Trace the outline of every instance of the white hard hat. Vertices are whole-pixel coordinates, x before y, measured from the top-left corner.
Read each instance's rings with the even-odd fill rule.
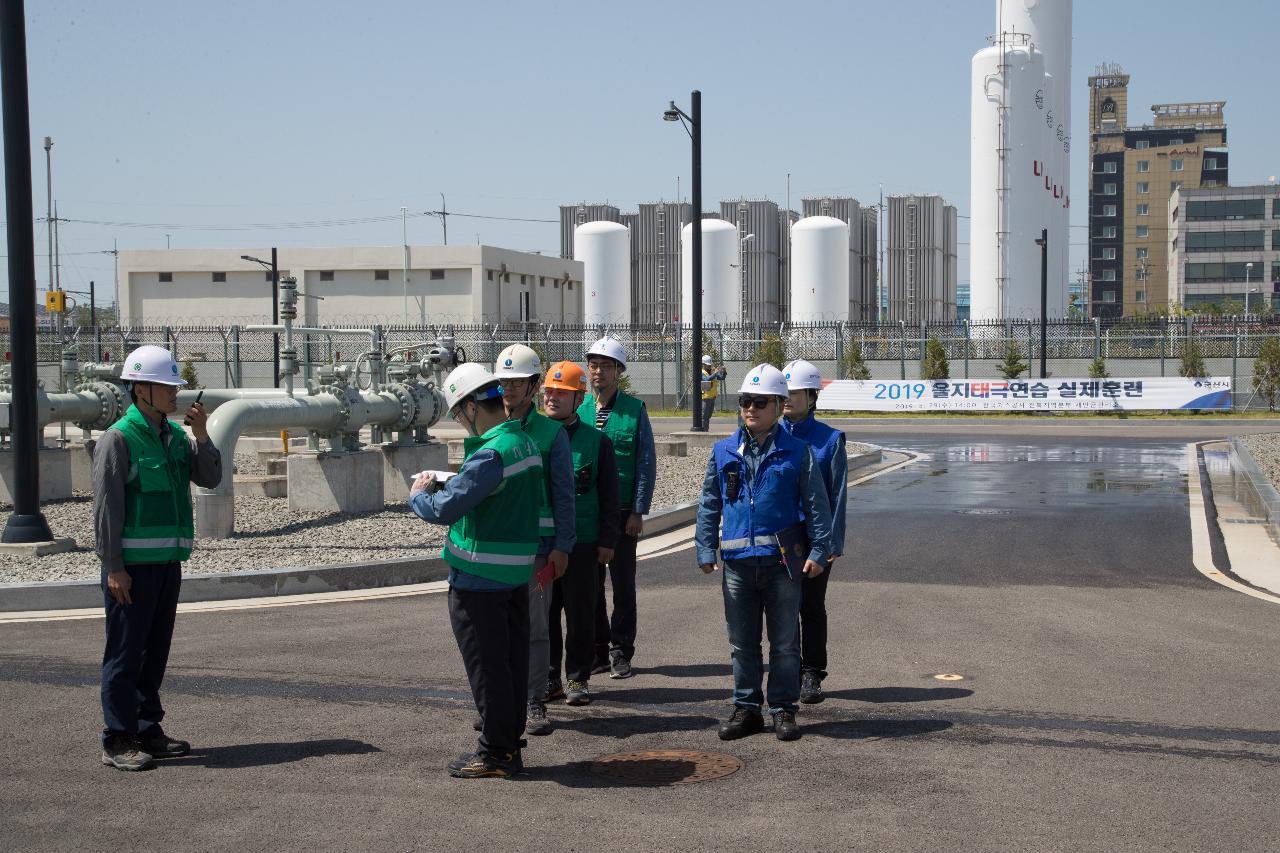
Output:
[[[445,381],[445,396],[447,408],[451,410],[460,402],[474,395],[479,399],[500,396],[501,391],[494,376],[484,367],[477,363],[464,363],[450,372]],[[476,394],[487,386],[493,386],[484,394]]]
[[[767,363],[756,366],[746,375],[740,388],[740,393],[750,393],[779,396],[785,398],[789,397],[787,382],[782,372],[772,365]]]
[[[624,368],[626,367],[626,357],[622,346],[617,340],[609,336],[605,336],[593,343],[586,352],[587,356],[596,355],[609,357],[616,361]]]
[[[523,378],[541,375],[543,371],[540,359],[536,351],[524,344],[513,344],[502,351],[495,362],[493,377],[499,379],[508,379]]]
[[[823,381],[819,370],[811,363],[802,359],[798,359],[789,363],[784,367],[783,371],[789,390],[811,389],[821,390],[823,386]]]
[[[710,355],[702,355],[702,363],[706,365],[713,365],[713,360]]]
[[[121,380],[133,382],[147,382],[175,386],[184,386],[187,382],[180,377],[178,367],[171,353],[163,347],[155,345],[145,345],[136,349],[127,356],[121,372]]]

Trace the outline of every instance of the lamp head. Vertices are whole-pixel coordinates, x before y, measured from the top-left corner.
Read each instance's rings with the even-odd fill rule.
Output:
[[[675,106],[674,101],[669,101],[669,107],[663,114],[663,120],[665,121],[672,122],[679,121],[681,116],[679,111]]]

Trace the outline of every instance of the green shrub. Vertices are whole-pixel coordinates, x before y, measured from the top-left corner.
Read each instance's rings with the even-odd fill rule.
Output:
[[[1015,341],[1010,340],[1005,348],[1004,361],[997,367],[1001,374],[1006,380],[1013,380],[1019,378],[1028,368],[1027,363],[1022,360],[1020,349]]]
[[[772,365],[781,370],[787,362],[785,344],[776,334],[770,334],[765,337],[753,353],[751,358],[752,366],[767,363]]]
[[[1103,379],[1110,378],[1111,375],[1106,366],[1104,358],[1099,357],[1092,361],[1089,367],[1088,372],[1089,378],[1094,379]]]
[[[1204,361],[1201,347],[1199,343],[1189,339],[1183,346],[1180,366],[1178,371],[1180,376],[1187,378],[1202,378],[1209,375]]]
[[[924,358],[921,363],[920,378],[927,380],[949,379],[949,362],[943,345],[935,338],[930,338],[926,344]]]
[[[1255,392],[1267,401],[1269,410],[1274,410],[1277,398],[1280,394],[1280,338],[1272,336],[1264,340],[1255,359],[1253,377]]]

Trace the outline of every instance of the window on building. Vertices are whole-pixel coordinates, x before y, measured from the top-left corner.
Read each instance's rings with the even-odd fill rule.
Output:
[[[1272,251],[1280,251],[1280,230],[1272,230]]]
[[[1239,230],[1207,232],[1203,231],[1188,231],[1185,242],[1186,252],[1211,252],[1261,250],[1265,249],[1265,231],[1260,230]]]
[[[172,272],[158,272],[158,278],[159,282],[164,283],[172,282]]]
[[[1168,144],[1172,146],[1179,145],[1183,144],[1183,138],[1172,138]]]
[[[558,279],[554,279],[553,282],[553,289],[559,289],[561,281]]]
[[[272,280],[272,274],[269,270],[264,272],[264,280],[269,284]]]
[[[1135,254],[1137,259],[1146,259],[1148,256],[1148,249],[1145,247],[1137,247]]]
[[[1150,186],[1149,182],[1139,182],[1136,184],[1137,194],[1148,194],[1150,190]]]
[[[1149,204],[1145,203],[1140,203],[1136,205],[1136,215],[1140,216],[1144,216],[1149,215]]]
[[[545,276],[539,276],[539,287],[545,287],[545,280],[546,280]]]
[[[511,279],[511,274],[508,272],[503,275],[503,279],[504,283],[510,283]]]
[[[380,269],[378,270],[374,270],[374,281],[389,281],[389,270],[385,269]]]
[[[1187,201],[1187,221],[1243,220],[1262,219],[1265,215],[1265,199],[1234,199],[1232,200],[1197,201]]]
[[[1170,161],[1170,171],[1176,172],[1184,170],[1184,159],[1180,158],[1172,158]]]
[[[1111,174],[1116,173],[1117,169],[1117,164],[1113,161],[1107,161],[1103,163],[1103,172]]]
[[[1184,268],[1184,280],[1188,283],[1227,282],[1243,282],[1249,279],[1257,282],[1258,276],[1249,275],[1250,271],[1246,266],[1246,262],[1229,262],[1225,263],[1185,263]]]
[[[1101,259],[1106,260],[1116,260],[1116,249],[1112,247],[1102,249]]]
[[[1201,186],[1205,188],[1215,188],[1219,186],[1219,181],[1210,179],[1202,182]]]
[[[1273,261],[1271,268],[1271,281],[1274,283],[1280,283],[1280,261]]]
[[[1145,238],[1149,236],[1149,226],[1141,225],[1136,227],[1136,237],[1141,238]]]
[[[319,280],[323,282],[326,281],[330,282],[334,281],[334,270],[323,270],[319,272]]]
[[[1117,209],[1116,205],[1105,205],[1103,208],[1103,217],[1115,217],[1117,214]]]
[[[1116,300],[1116,291],[1112,290],[1103,291],[1103,295],[1102,301],[1106,303],[1114,303]]]
[[[1116,226],[1104,226],[1101,230],[1100,238],[1107,239],[1115,239],[1117,234],[1117,230]]]
[[[1150,145],[1150,140],[1140,139],[1135,142],[1135,148],[1138,150],[1144,150],[1149,149]]]
[[[431,269],[429,276],[430,280],[441,280],[445,279],[445,269]]]
[[[1207,170],[1212,170],[1218,168],[1216,158],[1205,158],[1203,168]]]
[[[1150,172],[1150,160],[1137,160],[1137,166],[1136,171],[1141,173]]]
[[[494,281],[494,270],[487,270],[487,281]]]
[[[520,283],[521,285],[525,285],[527,276],[526,274],[521,274],[520,277]]]
[[[574,288],[574,283],[571,279],[567,281],[567,286],[568,290],[573,290]]]
[[[1102,279],[1105,281],[1116,281],[1116,271],[1113,269],[1103,270]]]
[[[211,274],[212,282],[217,283],[226,283],[226,272],[212,272]]]
[[[1276,219],[1280,219],[1280,198],[1275,198],[1272,203],[1272,218]]]
[[[1114,183],[1105,183],[1103,189],[1103,195],[1115,195],[1117,190],[1117,185]]]
[[[1140,281],[1145,281],[1147,278],[1148,271],[1145,265],[1138,267],[1135,272],[1136,274],[1136,279]]]
[[[1146,291],[1140,290],[1135,292],[1135,301],[1140,302],[1146,302]]]

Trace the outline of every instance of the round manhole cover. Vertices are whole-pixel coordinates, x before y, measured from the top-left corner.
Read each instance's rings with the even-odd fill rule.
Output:
[[[1007,516],[1012,514],[1012,511],[1007,509],[987,508],[972,508],[956,510],[956,512],[963,514],[986,516]]]
[[[650,750],[601,756],[590,764],[591,774],[620,783],[639,786],[664,786],[704,782],[729,776],[741,768],[741,761],[731,756],[719,753],[683,750]]]

